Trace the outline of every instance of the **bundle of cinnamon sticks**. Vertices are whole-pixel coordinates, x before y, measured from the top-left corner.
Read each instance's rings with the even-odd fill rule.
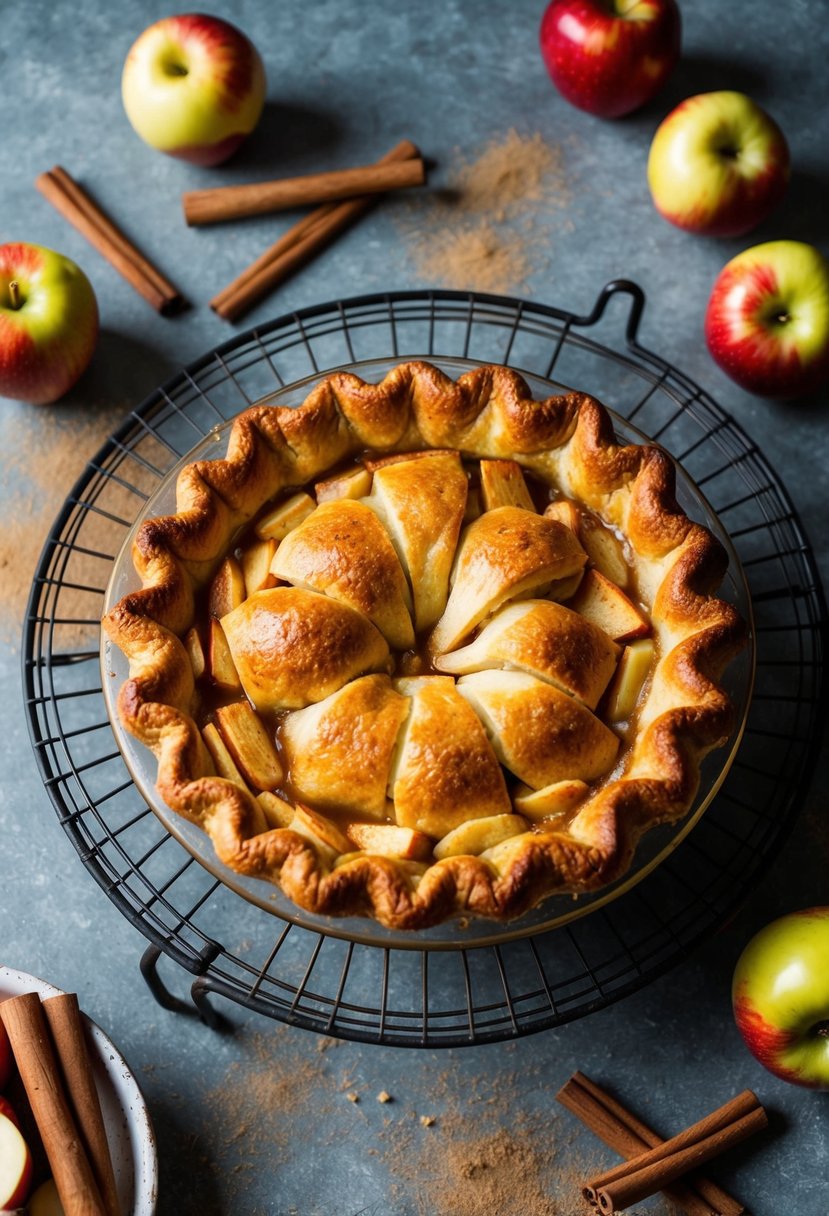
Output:
[[[42,1000],[34,991],[2,1001],[0,1013],[48,1161],[65,1216],[120,1216],[121,1208],[102,1114],[86,1043],[85,1030],[75,994],[64,993]]]
[[[585,1182],[581,1192],[592,1208],[606,1216],[622,1211],[645,1198],[661,1191],[689,1216],[741,1216],[747,1209],[714,1182],[696,1172],[701,1165],[768,1125],[766,1112],[753,1092],[746,1090],[676,1136],[665,1141],[613,1097],[583,1074],[577,1071],[557,1095],[557,1100],[625,1159],[622,1163]]]

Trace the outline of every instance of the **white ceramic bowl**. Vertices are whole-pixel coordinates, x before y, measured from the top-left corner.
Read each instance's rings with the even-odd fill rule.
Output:
[[[106,1129],[123,1216],[153,1216],[156,1208],[157,1184],[157,1158],[154,1134],[143,1095],[125,1060],[105,1033],[84,1014],[83,1018],[90,1037],[91,1063]],[[35,990],[43,998],[59,995],[61,990],[29,974],[0,965],[0,1000]]]

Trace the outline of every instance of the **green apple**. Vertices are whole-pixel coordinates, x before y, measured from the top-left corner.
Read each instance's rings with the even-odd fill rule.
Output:
[[[662,216],[676,226],[694,233],[716,236],[739,236],[759,224],[783,198],[789,179],[790,159],[786,139],[773,119],[749,97],[736,91],[720,91],[691,96],[676,107],[658,127],[649,151],[647,177],[654,204]]]
[[[98,336],[98,310],[94,292],[84,273],[74,262],[60,254],[40,246],[22,243],[0,245],[0,395],[37,404],[49,404],[61,397],[74,385],[91,360]]]
[[[213,166],[227,159],[255,127],[263,109],[266,86],[264,66],[256,48],[240,30],[219,18],[203,14],[185,14],[162,19],[145,30],[129,50],[122,73],[122,98],[128,119],[139,136],[149,145],[168,154],[200,165]]]
[[[737,1025],[749,1049],[764,1067],[779,1077],[795,1084],[821,1089],[829,1089],[829,907],[816,907],[787,915],[769,924],[752,938],[738,960],[733,979],[733,1008]]]
[[[705,336],[709,351],[720,367],[742,387],[763,397],[792,398],[815,392],[829,377],[829,263],[815,247],[802,242],[783,240],[756,245],[731,259],[717,277],[708,302],[705,319]]]

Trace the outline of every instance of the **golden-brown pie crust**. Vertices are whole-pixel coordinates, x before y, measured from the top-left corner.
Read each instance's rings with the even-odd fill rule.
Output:
[[[232,426],[225,460],[193,462],[178,475],[176,515],[144,522],[135,538],[132,557],[143,587],[123,598],[104,618],[106,632],[128,657],[130,671],[118,697],[118,711],[124,727],[156,754],[158,791],[167,804],[208,832],[220,860],[235,871],[276,881],[296,904],[322,915],[369,915],[396,929],[423,929],[460,912],[504,920],[516,917],[553,892],[580,892],[606,885],[628,868],[637,839],[648,827],[684,816],[697,792],[700,759],[727,739],[733,727],[732,705],[716,680],[745,641],[745,627],[736,610],[714,595],[726,568],[725,552],[707,530],[687,518],[675,501],[673,464],[657,446],[617,445],[609,416],[595,399],[577,392],[535,402],[520,375],[500,366],[483,366],[452,381],[430,364],[415,362],[397,366],[376,386],[344,372],[322,379],[299,408],[255,406],[240,414]],[[359,453],[415,451],[426,448],[451,449],[473,457],[513,460],[551,482],[623,534],[636,554],[640,595],[649,606],[660,657],[622,769],[583,802],[566,827],[546,826],[508,838],[481,857],[455,856],[425,866],[367,853],[352,853],[334,863],[302,831],[264,825],[263,811],[251,793],[215,773],[194,718],[194,676],[182,638],[195,621],[195,600],[245,524],[281,491],[306,484]],[[385,639],[366,619],[359,641],[368,657],[358,671],[383,671]],[[489,786],[486,815],[511,811],[500,770]],[[254,594],[246,605],[259,598],[317,594],[280,588]],[[337,688],[358,672],[343,677],[340,669],[327,674]],[[331,662],[349,663],[348,648]],[[436,679],[429,697],[440,701]]]

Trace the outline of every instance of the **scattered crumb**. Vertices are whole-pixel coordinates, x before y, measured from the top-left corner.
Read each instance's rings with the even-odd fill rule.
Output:
[[[358,1104],[360,1100],[359,1095],[354,1091],[350,1091],[346,1094],[347,1100],[355,1104]]]
[[[388,1103],[393,1101],[392,1097],[387,1091],[383,1090],[377,1095],[377,1101],[381,1103]]]
[[[421,1115],[419,1120],[421,1125],[424,1127],[432,1127],[435,1123],[435,1117],[430,1115]]]

